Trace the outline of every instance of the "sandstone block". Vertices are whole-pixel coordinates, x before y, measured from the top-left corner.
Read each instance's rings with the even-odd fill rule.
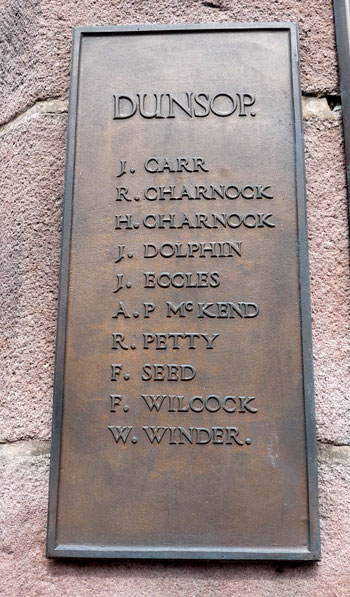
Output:
[[[169,0],[122,2],[103,0],[96,2],[85,2],[70,0],[63,2],[53,2],[49,0],[9,0],[0,6],[0,37],[2,41],[2,59],[0,65],[0,94],[2,106],[0,124],[7,121],[39,100],[59,97],[66,98],[68,93],[71,47],[71,31],[74,26],[141,24],[157,24],[212,22],[290,21],[299,23],[300,35],[302,89],[307,92],[334,93],[338,90],[332,0],[316,0],[310,2],[295,0],[283,0],[252,2],[248,0]]]

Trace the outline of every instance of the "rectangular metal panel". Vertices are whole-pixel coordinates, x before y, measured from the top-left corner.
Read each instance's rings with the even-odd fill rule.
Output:
[[[319,555],[311,338],[303,157],[296,25],[275,23],[154,27],[112,27],[78,28],[74,30],[56,364],[48,539],[48,557],[243,559],[317,559]]]

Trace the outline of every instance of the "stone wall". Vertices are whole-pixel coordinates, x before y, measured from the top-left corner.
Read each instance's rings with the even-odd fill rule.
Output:
[[[349,293],[350,289],[349,250],[341,111],[338,95],[337,65],[331,0],[211,0],[66,0],[4,0],[0,5],[0,85],[1,95],[0,128],[1,247],[0,368],[1,415],[0,428],[1,505],[0,512],[0,594],[9,597],[20,595],[60,597],[84,595],[88,597],[147,595],[216,596],[348,596],[350,592],[350,549],[346,533],[349,527],[350,495],[349,487],[350,435],[347,407],[350,391],[349,355],[350,327]],[[89,563],[49,561],[45,559],[45,542],[58,277],[71,41],[71,28],[75,25],[205,22],[225,21],[297,21],[300,29],[301,76],[304,114],[316,396],[322,560],[314,564],[258,563]]]

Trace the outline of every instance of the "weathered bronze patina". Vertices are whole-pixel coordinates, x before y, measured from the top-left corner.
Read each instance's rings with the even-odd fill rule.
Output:
[[[228,559],[315,559],[319,557],[308,277],[302,139],[295,25],[275,24],[76,29],[74,35],[55,389],[48,543],[49,557],[109,557]]]

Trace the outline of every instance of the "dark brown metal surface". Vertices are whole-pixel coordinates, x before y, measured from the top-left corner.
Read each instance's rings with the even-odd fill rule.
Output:
[[[107,557],[247,559],[317,559],[319,554],[310,326],[302,141],[297,63],[296,26],[288,24],[76,29],[74,38],[57,351],[48,540],[49,557]]]

